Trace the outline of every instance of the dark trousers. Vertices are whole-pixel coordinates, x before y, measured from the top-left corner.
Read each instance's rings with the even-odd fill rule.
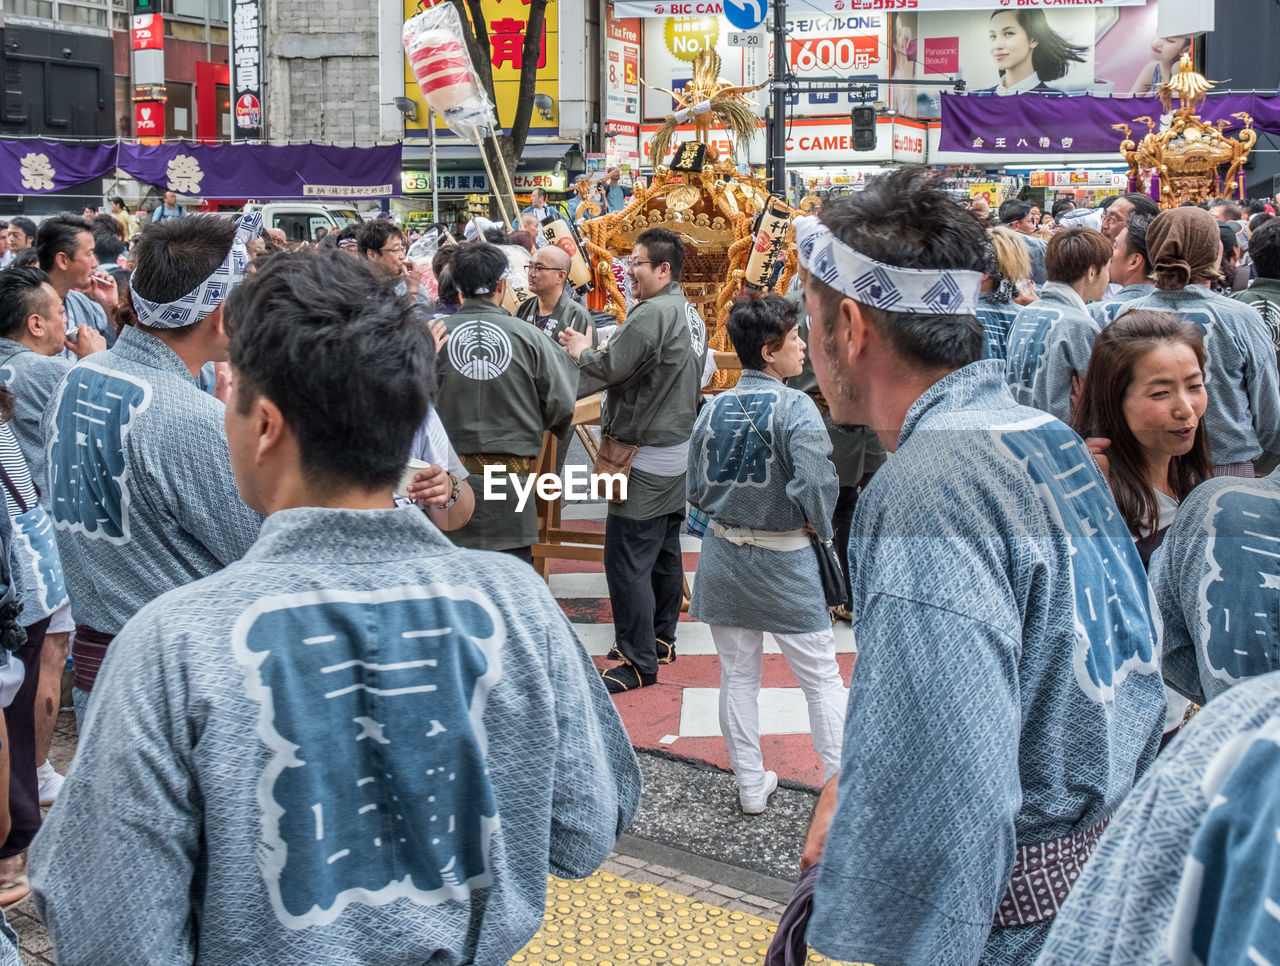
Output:
[[[869,483],[875,471],[865,474],[857,486],[839,488],[837,500],[832,519],[834,534],[833,544],[844,567],[846,590],[852,600],[850,577],[851,566],[848,558],[851,527],[859,495]]]
[[[658,671],[656,638],[674,644],[683,593],[683,565],[679,538],[685,514],[677,512],[645,520],[637,520],[611,515],[607,517],[604,550],[604,566],[613,614],[616,642],[620,651],[642,675],[656,675]]]
[[[0,847],[0,858],[7,858],[22,852],[30,844],[41,824],[35,743],[35,707],[43,646],[49,617],[26,628],[27,643],[12,655],[23,662],[25,673],[23,681],[10,705],[3,710],[8,734],[9,778],[8,796],[11,824],[9,836]]]

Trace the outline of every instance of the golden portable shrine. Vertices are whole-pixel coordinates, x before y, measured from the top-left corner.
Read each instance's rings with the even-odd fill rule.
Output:
[[[1183,53],[1178,71],[1158,91],[1168,120],[1157,132],[1155,120],[1148,116],[1136,118],[1134,123],[1146,123],[1149,132],[1135,145],[1129,125],[1113,125],[1114,129],[1123,132],[1120,152],[1129,165],[1131,184],[1145,192],[1150,188],[1149,175],[1158,178],[1160,208],[1167,209],[1177,207],[1185,202],[1198,203],[1232,193],[1241,200],[1244,196],[1241,170],[1257,140],[1252,117],[1242,112],[1231,115],[1243,123],[1243,127],[1232,139],[1223,133],[1230,122],[1223,118],[1215,125],[1204,122],[1196,112],[1214,84],[1193,70],[1189,55]],[[1174,97],[1179,100],[1179,109],[1170,113]],[[1222,165],[1229,165],[1226,176],[1219,178]]]
[[[765,178],[739,173],[732,152],[726,158],[709,142],[713,127],[722,126],[730,135],[732,146],[742,149],[761,120],[746,97],[758,87],[734,87],[719,77],[720,56],[706,51],[695,58],[692,81],[679,92],[666,91],[678,105],[655,133],[648,156],[655,175],[647,186],[637,185],[623,210],[601,215],[601,206],[580,189],[588,218],[582,226],[587,254],[604,295],[603,309],[623,323],[627,305],[612,268],[613,258],[628,258],[641,231],[661,226],[681,236],[686,246],[681,283],[686,297],[696,306],[707,328],[710,349],[732,351],[725,326],[728,306],[744,285],[784,293],[797,269],[791,216],[800,213],[769,193]],[[737,370],[718,371],[707,391],[727,389],[737,382]],[[695,139],[672,147],[675,132],[686,120],[694,125]]]

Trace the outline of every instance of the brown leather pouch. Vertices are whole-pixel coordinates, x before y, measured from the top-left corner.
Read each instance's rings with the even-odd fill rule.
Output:
[[[606,434],[601,439],[593,468],[594,474],[620,476],[629,480],[632,462],[638,451],[638,445],[624,443]],[[625,502],[620,498],[613,498],[609,502],[620,503]],[[624,492],[622,487],[609,489],[613,492]]]

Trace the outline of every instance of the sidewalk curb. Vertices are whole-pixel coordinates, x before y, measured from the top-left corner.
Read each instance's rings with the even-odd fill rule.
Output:
[[[622,855],[641,860],[647,864],[669,867],[694,876],[756,896],[761,896],[781,905],[789,903],[794,887],[794,881],[777,878],[635,836],[625,832],[616,843],[614,851]]]

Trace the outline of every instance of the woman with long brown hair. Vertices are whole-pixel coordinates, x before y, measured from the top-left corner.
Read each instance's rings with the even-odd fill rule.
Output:
[[[1146,564],[1180,504],[1195,486],[1211,476],[1208,440],[1202,421],[1207,402],[1204,379],[1205,351],[1199,328],[1166,313],[1133,309],[1102,330],[1095,342],[1071,425],[1107,463],[1106,472],[1118,508]]]

